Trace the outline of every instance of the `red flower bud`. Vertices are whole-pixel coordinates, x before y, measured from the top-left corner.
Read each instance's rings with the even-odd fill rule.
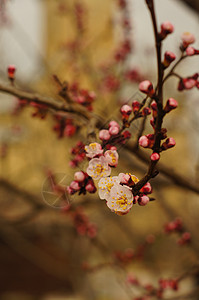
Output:
[[[176,144],[175,140],[171,137],[172,138],[167,138],[167,140],[163,143],[161,147],[163,149],[161,150],[166,150],[175,146]]]
[[[9,79],[14,79],[15,75],[16,67],[13,65],[9,65],[7,69]]]
[[[176,108],[177,108],[178,104],[178,103],[175,99],[171,98],[170,97],[167,101],[166,105],[164,109],[165,112],[167,113]]]
[[[166,51],[164,55],[164,59],[163,63],[164,67],[168,67],[176,58],[175,54],[173,52],[167,51]]]
[[[141,104],[137,101],[136,100],[132,102],[132,106],[133,110],[134,113],[138,111],[139,111]]]

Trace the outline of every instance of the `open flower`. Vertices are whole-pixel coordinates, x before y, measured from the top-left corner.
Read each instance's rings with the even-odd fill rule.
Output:
[[[124,214],[128,213],[131,208],[133,204],[133,195],[130,189],[130,188],[121,185],[117,183],[116,182],[112,188],[111,188],[108,199],[107,200],[107,205],[110,209],[118,214]]]
[[[110,166],[114,166],[116,167],[118,163],[118,154],[116,150],[107,150],[104,154],[105,157],[107,161]]]
[[[85,146],[85,151],[87,152],[86,156],[90,158],[92,158],[98,155],[101,155],[103,152],[103,150],[100,144],[98,143],[92,143],[90,144]]]
[[[112,188],[115,184],[115,183],[119,183],[119,181],[118,176],[115,176],[111,177],[107,177],[101,178],[99,182],[98,181],[99,191],[99,195],[100,199],[105,199],[107,200],[109,196],[110,192]]]
[[[90,160],[89,165],[87,169],[87,171],[88,175],[92,177],[93,179],[97,180],[103,177],[105,177],[109,176],[111,172],[111,168],[110,168],[106,159],[104,156],[99,157],[101,158],[94,158]]]
[[[132,173],[120,173],[118,176],[119,182],[123,185],[132,186],[138,182],[139,180],[136,176],[131,174]]]

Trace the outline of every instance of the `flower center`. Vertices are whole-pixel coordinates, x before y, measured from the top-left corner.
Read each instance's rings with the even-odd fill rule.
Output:
[[[96,150],[96,143],[92,143],[88,146],[93,150]]]

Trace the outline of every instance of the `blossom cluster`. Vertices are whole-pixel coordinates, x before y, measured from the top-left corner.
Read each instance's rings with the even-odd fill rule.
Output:
[[[98,185],[98,191],[100,199],[105,199],[108,207],[114,212],[120,215],[128,213],[133,205],[137,203],[142,206],[147,204],[150,200],[147,195],[151,193],[152,189],[150,183],[145,184],[143,188],[139,190],[139,194],[134,196],[132,189],[135,184],[139,181],[137,177],[129,173],[121,173],[117,176],[111,176],[111,168],[115,168],[117,166],[119,157],[116,146],[110,146],[108,150],[104,150],[101,144],[95,142],[85,146],[86,157],[90,160],[87,168],[86,173],[82,171],[75,173],[74,179],[68,188],[68,193],[73,194],[78,191],[79,193],[92,192],[96,191],[93,180],[99,180]],[[99,135],[103,141],[109,131],[107,130],[101,130]],[[114,125],[116,125],[116,122],[112,121],[109,130],[114,131]],[[118,128],[116,126],[115,130]]]

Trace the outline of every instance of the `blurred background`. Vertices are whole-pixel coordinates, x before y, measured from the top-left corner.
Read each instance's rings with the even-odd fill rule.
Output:
[[[118,300],[135,299],[143,295],[144,286],[150,284],[157,287],[160,278],[176,278],[198,263],[199,244],[198,239],[198,219],[199,195],[177,186],[173,181],[161,174],[152,181],[154,201],[143,207],[135,206],[129,214],[121,217],[113,214],[99,198],[97,194],[72,197],[71,211],[67,210],[67,199],[61,197],[55,204],[50,182],[51,178],[64,187],[72,182],[74,172],[87,167],[86,160],[74,167],[71,149],[79,141],[88,142],[86,125],[76,118],[70,117],[68,125],[75,124],[75,132],[65,130],[61,137],[58,127],[60,119],[50,113],[43,119],[35,107],[21,105],[16,97],[0,93],[0,206],[0,300],[39,299],[45,300],[68,299],[80,300],[89,299],[103,300],[111,299]],[[27,91],[57,98],[59,91],[56,78],[73,86],[78,85],[83,89],[96,92],[96,99],[93,104],[94,112],[108,121],[114,119],[121,123],[119,110],[121,103],[130,103],[134,100],[142,101],[143,96],[138,90],[138,84],[142,79],[156,80],[156,63],[153,34],[150,17],[144,0],[131,0],[125,1],[109,0],[105,1],[95,0],[0,0],[0,82],[9,84],[7,77],[7,65],[16,65],[16,86]],[[198,101],[198,90],[186,91],[182,93],[177,91],[177,78],[165,83],[165,99],[172,97],[179,101],[179,109],[169,115],[164,123],[170,135],[177,141],[176,147],[162,155],[161,162],[197,184],[199,176]],[[191,31],[196,37],[195,48],[199,49],[199,8],[198,1],[156,0],[155,4],[159,26],[164,21],[170,20],[176,31],[165,40],[163,50],[173,51],[179,58],[180,35],[185,31]],[[163,299],[198,299],[198,284],[199,272],[184,277],[178,291],[168,290]],[[115,173],[130,172],[141,178],[148,167],[134,154],[121,147],[119,151],[120,161]],[[178,234],[168,235],[164,233],[164,225],[178,217],[183,220],[183,231],[191,234],[191,243],[182,247],[177,243],[179,238]],[[190,76],[199,71],[199,60],[197,56],[189,58],[178,67],[179,74],[185,77]],[[136,139],[140,122],[136,121],[131,128],[132,140]],[[127,284],[128,275],[141,282],[141,288]],[[146,124],[146,133],[150,132],[150,125]],[[189,295],[184,298],[180,295]]]

